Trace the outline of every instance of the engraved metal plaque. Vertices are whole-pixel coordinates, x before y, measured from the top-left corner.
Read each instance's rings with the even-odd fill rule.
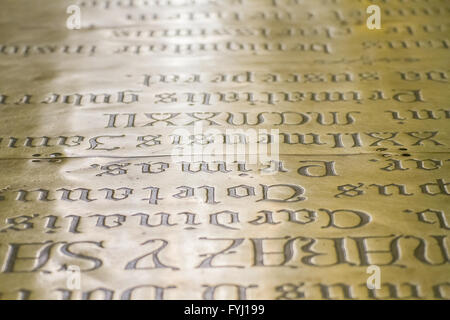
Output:
[[[450,2],[442,0],[416,1],[316,0],[109,0],[47,1],[3,0],[0,5],[0,299],[435,299],[450,299],[449,236],[450,155],[449,144]]]

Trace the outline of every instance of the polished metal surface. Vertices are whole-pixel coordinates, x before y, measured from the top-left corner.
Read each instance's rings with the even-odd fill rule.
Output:
[[[384,1],[380,6],[381,29],[369,29],[367,9],[374,1],[206,0],[152,1],[114,0],[47,1],[2,0],[0,10],[0,299],[450,299],[449,133],[450,9],[449,1]]]

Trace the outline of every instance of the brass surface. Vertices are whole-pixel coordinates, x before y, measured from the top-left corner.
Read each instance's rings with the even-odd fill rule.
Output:
[[[381,3],[381,30],[369,30],[366,25],[368,1],[271,1],[267,0],[181,1],[106,1],[1,0],[0,13],[0,299],[450,299],[449,131],[450,9],[449,1],[386,1]],[[232,149],[243,157],[226,163],[208,162],[211,140],[233,147],[240,141],[238,129],[260,134],[256,147],[272,147],[279,136],[279,162],[250,162],[254,149]],[[70,4],[81,8],[81,29],[66,28]],[[381,289],[368,289],[366,282],[373,272],[370,265],[380,268]],[[183,147],[192,161],[173,158],[174,149]],[[80,287],[72,288],[69,282],[79,275]],[[277,172],[266,169],[272,164]]]

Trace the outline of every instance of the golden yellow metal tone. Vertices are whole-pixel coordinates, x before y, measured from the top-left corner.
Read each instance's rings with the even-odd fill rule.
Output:
[[[449,237],[450,153],[449,147],[450,7],[449,1],[263,0],[99,0],[47,1],[1,0],[0,13],[0,299],[450,299]]]

